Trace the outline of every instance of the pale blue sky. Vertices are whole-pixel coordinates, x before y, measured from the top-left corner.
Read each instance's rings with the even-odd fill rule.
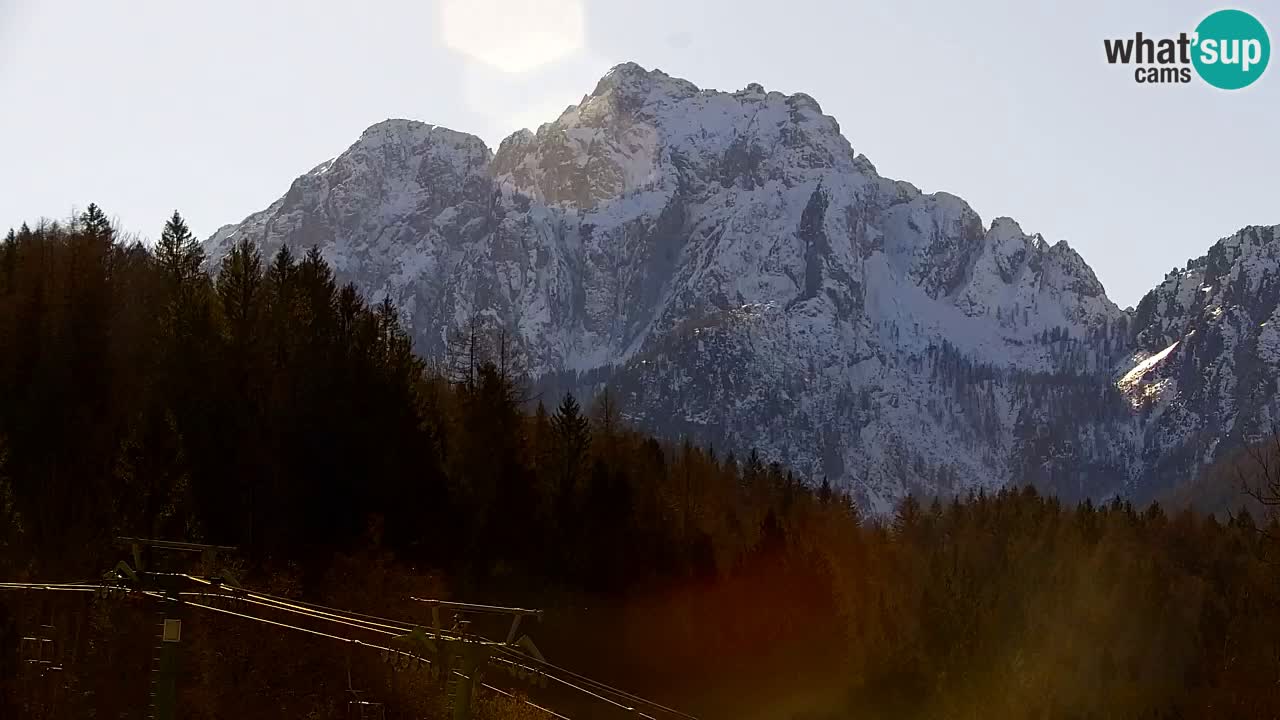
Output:
[[[848,140],[886,175],[966,198],[985,221],[1006,214],[1052,241],[1066,239],[1086,257],[1119,305],[1133,304],[1170,269],[1244,225],[1279,223],[1280,67],[1244,91],[1219,92],[1203,84],[1151,86],[1134,84],[1132,70],[1105,64],[1103,38],[1188,32],[1219,4],[1196,2],[1007,2],[667,0],[452,0],[404,2],[141,1],[0,0],[0,227],[67,212],[95,200],[130,229],[152,236],[176,207],[202,237],[282,196],[294,177],[348,147],[366,126],[389,117],[409,117],[478,134],[493,146],[511,130],[545,121],[589,91],[608,68],[627,59],[723,91],[758,82],[770,90],[809,93],[839,122]],[[1276,37],[1280,5],[1255,1],[1232,6],[1253,12]]]

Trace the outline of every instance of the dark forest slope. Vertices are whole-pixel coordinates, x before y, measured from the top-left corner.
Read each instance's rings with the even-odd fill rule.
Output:
[[[390,304],[368,304],[352,287],[339,287],[319,255],[261,257],[247,244],[230,251],[214,278],[202,269],[199,246],[175,214],[156,249],[124,244],[95,208],[72,224],[15,231],[0,249],[0,579],[94,579],[121,558],[110,539],[125,533],[239,545],[239,572],[250,587],[421,622],[410,594],[546,606],[548,619],[530,631],[551,659],[708,717],[1263,717],[1278,713],[1280,571],[1268,560],[1270,524],[1243,514],[1227,522],[1117,503],[1068,507],[1028,490],[976,496],[943,504],[905,500],[889,522],[870,522],[838,491],[802,485],[780,466],[642,435],[623,424],[626,408],[608,394],[588,400],[524,398],[517,354],[483,324],[451,342],[447,362],[432,368],[415,356]],[[347,694],[346,656],[324,639],[277,633],[221,617],[191,616],[180,694],[184,718],[340,717]],[[81,627],[57,703],[63,717],[140,717],[153,607],[59,598],[50,607],[60,628]],[[36,712],[16,640],[35,625],[42,609],[36,594],[0,590],[0,715]],[[439,698],[370,658],[355,658],[353,682],[386,702],[394,717],[428,717]],[[583,706],[571,717],[604,717]]]

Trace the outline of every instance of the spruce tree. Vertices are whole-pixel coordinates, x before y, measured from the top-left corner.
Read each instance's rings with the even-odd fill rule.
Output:
[[[173,287],[181,287],[198,276],[204,257],[203,249],[177,210],[166,223],[155,251],[157,261]]]
[[[581,468],[591,441],[589,422],[582,414],[580,406],[571,393],[567,393],[550,421],[557,449],[559,472],[556,507],[559,523],[566,523],[573,513],[576,494],[580,480]]]
[[[106,243],[111,242],[114,238],[114,231],[104,212],[95,203],[91,202],[79,219],[81,232],[91,239]]]
[[[256,247],[246,238],[235,244],[221,263],[215,287],[227,325],[228,335],[233,345],[243,350],[251,345],[256,334],[259,314],[262,308],[263,274],[261,255]]]
[[[273,258],[267,273],[267,277],[277,298],[283,295],[286,289],[291,287],[291,283],[296,271],[296,262],[291,251],[287,245],[282,245]]]
[[[579,466],[585,456],[591,440],[589,420],[582,414],[580,405],[571,393],[567,393],[550,421],[559,447],[562,463],[562,489],[575,483]]]
[[[757,449],[752,448],[742,469],[741,482],[745,489],[751,490],[757,487],[760,482],[764,479],[766,472]]]
[[[297,265],[292,253],[287,245],[281,245],[266,272],[266,290],[268,309],[268,339],[273,364],[278,369],[284,369],[289,363],[296,345],[297,328],[293,321],[296,296],[296,285]],[[278,385],[285,384],[282,377]]]

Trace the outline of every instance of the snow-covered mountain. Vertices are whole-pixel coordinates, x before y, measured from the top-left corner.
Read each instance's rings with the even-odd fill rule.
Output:
[[[810,96],[766,91],[755,83],[734,94],[707,89],[626,63],[612,69],[589,95],[535,132],[517,131],[493,152],[474,136],[409,120],[389,120],[369,128],[347,151],[298,178],[279,201],[205,241],[213,261],[246,236],[272,254],[279,246],[318,247],[342,278],[398,303],[423,354],[443,354],[449,333],[478,315],[504,327],[521,346],[533,374],[571,384],[609,383],[623,392],[629,416],[661,434],[685,434],[741,451],[754,447],[808,477],[828,476],[850,484],[866,507],[883,510],[907,491],[945,492],[1031,480],[1071,497],[1138,491],[1186,464],[1181,453],[1211,460],[1210,437],[1251,407],[1240,393],[1274,381],[1276,305],[1274,230],[1250,229],[1220,244],[1198,265],[1167,280],[1132,314],[1115,307],[1084,260],[1064,242],[1051,245],[1004,217],[986,224],[962,199],[881,177]],[[1265,316],[1241,308],[1269,292]]]
[[[1144,297],[1133,314],[1132,327],[1135,349],[1130,368],[1117,383],[1141,420],[1138,446],[1147,482],[1156,486],[1172,486],[1239,445],[1240,438],[1269,437],[1280,413],[1280,227],[1249,226],[1215,243],[1207,254],[1168,274],[1163,282]]]

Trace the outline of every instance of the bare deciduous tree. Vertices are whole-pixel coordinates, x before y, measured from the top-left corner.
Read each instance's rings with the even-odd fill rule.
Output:
[[[1265,507],[1280,507],[1280,427],[1273,422],[1271,426],[1269,439],[1254,444],[1244,443],[1244,459],[1234,464],[1236,478],[1243,493]]]

